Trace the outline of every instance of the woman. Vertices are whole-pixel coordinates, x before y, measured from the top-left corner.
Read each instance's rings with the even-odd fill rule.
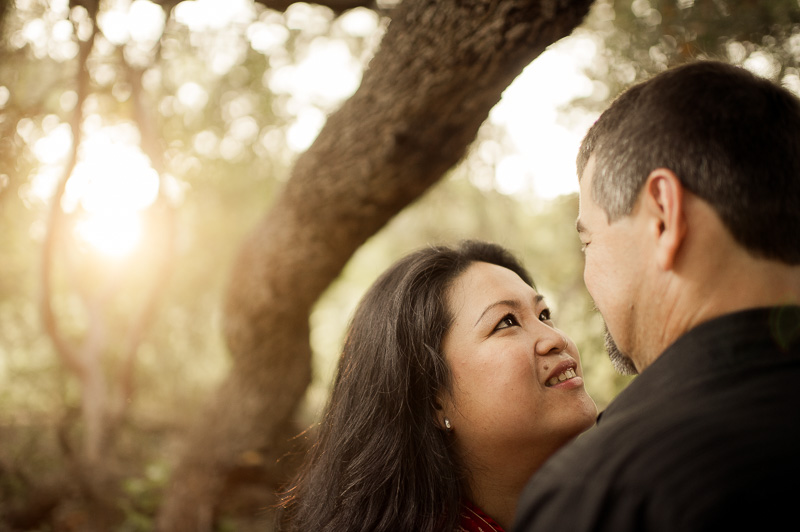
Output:
[[[530,475],[558,448],[593,424],[597,409],[585,390],[576,346],[554,327],[547,307],[524,268],[502,246],[470,240],[457,248],[429,247],[404,257],[383,274],[366,293],[350,324],[330,401],[320,426],[317,442],[310,450],[295,481],[283,496],[279,529],[286,531],[500,531],[511,527],[517,499]]]

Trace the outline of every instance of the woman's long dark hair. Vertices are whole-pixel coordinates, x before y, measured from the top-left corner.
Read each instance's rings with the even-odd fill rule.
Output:
[[[450,391],[450,372],[441,349],[442,340],[452,321],[447,304],[447,288],[473,262],[489,262],[512,270],[533,287],[531,277],[511,254],[498,245],[468,240],[455,248],[436,246],[418,250],[395,263],[372,286],[361,301],[350,324],[328,406],[320,425],[318,438],[302,464],[299,472],[280,502],[279,530],[295,532],[396,531],[435,532],[455,529],[462,505],[464,476],[447,434],[437,423],[437,394]]]

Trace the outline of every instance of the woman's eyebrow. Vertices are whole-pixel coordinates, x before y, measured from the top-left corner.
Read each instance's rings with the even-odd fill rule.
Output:
[[[521,302],[517,299],[507,299],[503,300],[497,301],[487,306],[478,318],[473,326],[477,325],[483,318],[487,312],[498,306],[506,306],[518,311],[522,306]],[[540,294],[536,294],[534,298],[534,305],[538,305],[544,298],[544,296]]]

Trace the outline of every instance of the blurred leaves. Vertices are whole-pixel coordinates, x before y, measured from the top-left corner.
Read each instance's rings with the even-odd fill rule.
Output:
[[[100,3],[98,21],[101,31],[88,64],[92,94],[84,107],[86,132],[135,129],[134,142],[153,142],[164,155],[163,193],[178,207],[176,249],[170,281],[162,293],[153,325],[139,349],[135,378],[138,390],[117,445],[113,466],[120,474],[126,530],[148,530],[182,429],[188,425],[229,365],[219,329],[222,292],[236,248],[281,188],[296,157],[311,142],[327,116],[355,89],[387,23],[375,11],[356,9],[337,17],[331,9],[295,2],[283,13],[246,1],[242,10],[204,16],[202,2],[164,3],[166,10],[145,0]],[[81,432],[81,426],[59,432],[66,419],[73,419],[81,390],[64,372],[42,330],[37,312],[39,255],[54,178],[64,163],[62,132],[74,109],[77,48],[89,36],[96,2],[21,0],[2,4],[0,38],[0,333],[0,515],[8,501],[25,499],[25,479],[63,470],[64,441]],[[497,172],[500,156],[513,151],[503,131],[486,123],[468,156],[441,182],[363,246],[315,308],[311,319],[315,372],[300,423],[310,424],[325,401],[345,328],[356,303],[372,281],[396,259],[418,246],[479,237],[501,243],[522,257],[554,311],[556,323],[576,341],[582,353],[589,391],[602,408],[629,380],[615,375],[602,347],[602,324],[582,284],[582,257],[574,230],[578,202],[574,195],[546,201],[524,192],[512,197],[498,193]],[[796,0],[598,0],[579,33],[595,42],[597,56],[589,73],[595,90],[578,104],[599,112],[624,87],[670,66],[695,58],[710,57],[741,64],[800,93],[800,8]],[[143,247],[122,261],[105,258],[68,231],[83,213],[78,203],[67,214],[54,302],[66,334],[76,339],[88,329],[79,293],[95,293],[109,279],[119,281],[106,308],[109,331],[117,335],[131,318],[148,279],[147,253],[163,230],[156,206],[144,211]],[[153,135],[136,128],[132,74],[141,75],[142,94],[155,119]],[[118,366],[121,339],[115,338],[104,361],[107,370]],[[491,142],[498,158],[482,156],[481,145]]]
[[[582,30],[593,35],[598,44],[598,57],[588,74],[596,83],[596,90],[592,97],[581,100],[582,105],[598,110],[604,108],[608,99],[635,82],[643,80],[671,66],[702,58],[721,60],[743,66],[762,76],[785,84],[800,95],[798,64],[800,60],[800,4],[795,0],[597,0]]]

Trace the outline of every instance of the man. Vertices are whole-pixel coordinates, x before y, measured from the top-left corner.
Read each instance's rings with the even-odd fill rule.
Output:
[[[711,61],[688,64],[665,72],[625,92],[598,120],[584,139],[578,159],[580,209],[577,227],[585,252],[584,281],[606,323],[612,360],[619,369],[639,374],[599,417],[595,427],[556,454],[529,482],[518,507],[515,531],[647,531],[770,530],[796,520],[794,503],[800,502],[800,197],[800,103],[791,93],[742,69]]]

